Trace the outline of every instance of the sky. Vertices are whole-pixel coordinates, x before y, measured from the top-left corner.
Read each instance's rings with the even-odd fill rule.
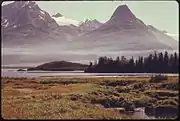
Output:
[[[115,10],[119,5],[126,4],[136,16],[138,18],[142,20],[145,24],[152,25],[158,29],[167,31],[171,36],[175,36],[179,34],[179,16],[178,3],[175,1],[170,0],[172,1],[93,1],[42,1],[37,1],[37,3],[41,9],[46,11],[51,15],[58,13],[60,13],[70,20],[74,20],[75,22],[79,21],[83,21],[86,19],[96,19],[103,22],[107,21],[111,16]]]

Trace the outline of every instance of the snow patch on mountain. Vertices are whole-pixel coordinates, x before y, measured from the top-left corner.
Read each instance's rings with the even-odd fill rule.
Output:
[[[5,22],[7,23],[3,26],[7,27],[9,24],[9,22]]]
[[[3,1],[1,5],[2,6],[7,5],[15,1]]]
[[[71,25],[72,24],[78,26],[80,22],[81,21],[70,19],[71,18],[67,18],[64,16],[60,17],[51,17],[60,25]]]
[[[178,34],[166,33],[165,34],[172,37],[176,40],[179,41],[179,35]]]
[[[42,14],[44,15],[45,14],[42,10],[40,11],[41,13]]]

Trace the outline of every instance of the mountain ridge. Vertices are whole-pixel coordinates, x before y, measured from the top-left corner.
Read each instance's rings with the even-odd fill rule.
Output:
[[[116,9],[108,21],[100,26],[100,27],[84,35],[79,37],[76,42],[78,43],[75,47],[79,48],[78,45],[83,42],[86,41],[84,45],[86,49],[90,44],[89,42],[93,43],[93,45],[96,49],[96,47],[101,47],[108,48],[108,46],[113,45],[113,48],[115,48],[115,50],[139,50],[160,49],[165,49],[170,50],[177,49],[178,47],[177,41],[163,33],[159,34],[160,33],[157,34],[155,30],[150,28],[141,20],[136,17],[131,11],[128,7],[127,5],[121,5],[116,8]],[[172,42],[174,44],[170,45],[168,45]],[[161,38],[165,39],[167,40],[161,40],[163,39]],[[84,49],[82,48],[84,47],[80,48],[80,49]]]
[[[21,44],[23,44],[28,45],[41,43],[49,41],[59,42],[69,40],[69,38],[74,38],[72,37],[77,36],[77,32],[72,29],[69,31],[68,27],[62,27],[66,29],[62,31],[61,27],[57,24],[55,20],[51,17],[49,13],[45,11],[40,9],[38,5],[33,1],[16,1],[9,4],[2,6],[2,22],[1,22],[3,46],[17,46]]]

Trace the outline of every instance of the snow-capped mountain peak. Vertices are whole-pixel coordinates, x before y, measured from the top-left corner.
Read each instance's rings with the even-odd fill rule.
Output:
[[[80,22],[79,27],[80,30],[82,31],[86,31],[87,32],[92,31],[98,28],[103,24],[95,19],[93,20],[86,19],[84,22]]]
[[[14,1],[13,4],[12,8],[13,7],[20,9],[25,7],[32,8],[37,8],[38,7],[39,8],[35,1]]]
[[[1,24],[3,28],[7,28],[10,29],[14,28],[14,26],[18,27],[22,27],[30,24],[36,28],[57,28],[58,26],[56,22],[52,19],[48,13],[40,9],[38,5],[37,5],[35,1],[16,1],[6,5],[2,6],[2,20]]]

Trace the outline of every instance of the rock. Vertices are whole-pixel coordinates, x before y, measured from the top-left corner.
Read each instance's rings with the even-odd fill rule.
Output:
[[[57,18],[59,17],[62,17],[63,15],[59,13],[56,14],[51,16]]]

